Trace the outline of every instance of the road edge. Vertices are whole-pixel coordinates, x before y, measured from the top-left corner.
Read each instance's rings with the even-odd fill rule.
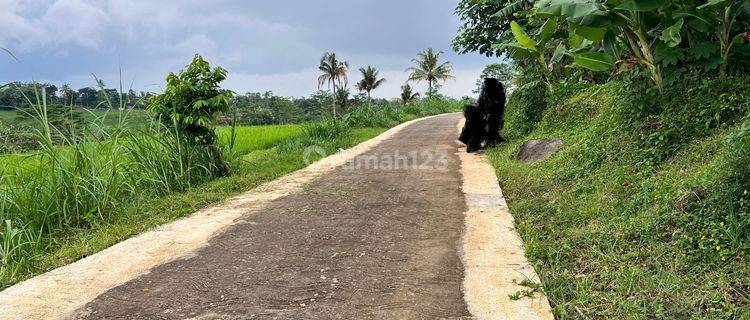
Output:
[[[533,267],[526,258],[523,243],[516,231],[514,219],[509,210],[493,168],[484,154],[465,153],[465,148],[460,148],[457,153],[461,161],[462,189],[466,199],[465,226],[461,242],[461,257],[465,268],[463,286],[464,298],[470,313],[478,320],[512,319],[516,320],[535,319],[554,319],[548,300],[543,293],[535,292],[529,297],[523,295],[524,290],[533,290],[518,284],[525,279],[540,283],[539,278]],[[457,124],[458,131],[463,127],[464,119]],[[510,295],[517,295],[518,299],[512,300]]]
[[[7,320],[46,319],[58,319],[68,316],[106,291],[139,276],[148,273],[153,267],[185,257],[207,245],[209,240],[233,224],[239,218],[258,211],[271,201],[300,190],[306,184],[383,142],[413,123],[442,115],[435,115],[404,122],[375,137],[339,153],[328,156],[308,166],[261,185],[242,194],[217,203],[187,216],[125,240],[87,257],[16,284],[0,292],[0,318]]]

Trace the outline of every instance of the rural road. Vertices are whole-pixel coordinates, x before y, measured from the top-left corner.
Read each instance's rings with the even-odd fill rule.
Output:
[[[528,288],[518,284],[525,279],[539,282],[536,274],[524,255],[523,245],[514,228],[514,223],[492,168],[483,156],[465,153],[456,140],[460,114],[447,114],[404,123],[373,139],[231,199],[122,242],[96,254],[18,284],[0,292],[0,319],[281,319],[552,319],[547,300],[539,291],[516,300],[508,297]]]
[[[336,169],[305,186],[303,190],[270,202],[263,211],[242,218],[242,223],[232,226],[190,257],[156,267],[150,272],[107,292],[85,306],[74,319],[183,319],[193,317],[203,319],[469,319],[462,292],[463,270],[459,252],[465,207],[455,139],[459,114],[420,121],[405,128],[394,136],[355,159],[359,161]]]

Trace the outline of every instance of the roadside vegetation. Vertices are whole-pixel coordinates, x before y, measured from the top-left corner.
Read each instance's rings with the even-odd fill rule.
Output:
[[[333,96],[325,92],[315,93],[320,98],[296,100],[265,94],[247,94],[239,97],[219,85],[227,76],[227,70],[212,66],[199,55],[184,70],[168,75],[165,90],[158,94],[149,93],[139,109],[130,105],[126,94],[107,94],[123,99],[105,99],[106,107],[87,108],[70,104],[57,104],[61,98],[42,84],[33,85],[30,92],[19,91],[28,104],[1,112],[3,148],[0,161],[0,288],[87,256],[136,234],[196,211],[201,208],[305,166],[318,158],[303,159],[304,150],[311,146],[322,147],[328,155],[368,139],[399,123],[423,116],[458,111],[465,102],[437,97],[420,101],[415,99],[406,104],[368,98],[364,93],[361,99],[338,105],[338,116],[332,116]],[[383,80],[377,78],[377,71],[370,67],[362,75],[375,78],[362,81],[364,92],[375,90]],[[3,95],[14,89],[28,89],[25,85],[15,83],[2,86]],[[266,110],[270,117],[260,119],[250,108]],[[287,122],[291,124],[243,126],[242,122],[254,124]],[[106,88],[99,82],[100,91],[107,92]]]
[[[500,180],[530,261],[534,264],[557,319],[744,319],[750,317],[750,96],[750,3],[746,1],[496,1],[462,0],[456,12],[465,23],[453,44],[458,52],[478,51],[489,56],[508,54],[513,70],[509,86],[514,88],[506,107],[504,135],[508,142],[487,151]],[[561,137],[565,146],[550,158],[530,165],[516,160],[519,147],[527,140]]]

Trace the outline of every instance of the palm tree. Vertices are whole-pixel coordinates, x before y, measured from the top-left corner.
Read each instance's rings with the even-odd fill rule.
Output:
[[[417,99],[419,99],[419,93],[413,93],[411,87],[408,83],[401,87],[402,90],[401,95],[401,100],[403,104],[407,104],[416,102]]]
[[[367,66],[366,68],[360,68],[359,70],[364,78],[356,84],[356,88],[360,91],[364,91],[368,93],[367,94],[368,100],[372,100],[371,97],[371,91],[377,88],[385,82],[385,79],[383,78],[378,79],[379,71],[371,66]]]
[[[75,91],[71,90],[70,86],[68,83],[64,83],[61,88],[60,90],[62,94],[63,105],[67,105],[68,104],[73,105],[73,97],[72,93]]]
[[[416,67],[411,67],[406,70],[410,72],[409,81],[428,81],[428,96],[432,96],[435,92],[434,84],[437,84],[438,81],[443,81],[454,78],[451,74],[453,68],[451,63],[449,61],[442,63],[439,62],[439,57],[444,52],[440,51],[436,53],[432,48],[428,48],[428,51],[418,52],[418,59],[411,59],[416,65]]]
[[[340,88],[339,89],[334,97],[334,99],[342,109],[345,109],[349,104],[349,100],[350,92],[348,88],[344,87]]]
[[[343,87],[348,84],[347,73],[349,67],[349,63],[345,61],[339,61],[336,57],[335,53],[326,52],[321,59],[319,69],[322,73],[318,79],[318,88],[320,88],[327,83],[330,89],[332,88],[334,97],[336,96],[337,84],[340,88],[343,80]],[[336,116],[336,99],[333,99],[333,115]]]

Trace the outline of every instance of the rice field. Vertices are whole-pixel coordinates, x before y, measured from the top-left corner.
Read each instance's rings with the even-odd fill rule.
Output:
[[[263,150],[268,149],[287,140],[298,137],[304,134],[303,125],[295,124],[291,125],[275,125],[253,126],[239,126],[235,128],[234,152],[239,155],[244,155],[254,151]],[[220,127],[217,131],[221,145],[231,145],[232,127]]]

